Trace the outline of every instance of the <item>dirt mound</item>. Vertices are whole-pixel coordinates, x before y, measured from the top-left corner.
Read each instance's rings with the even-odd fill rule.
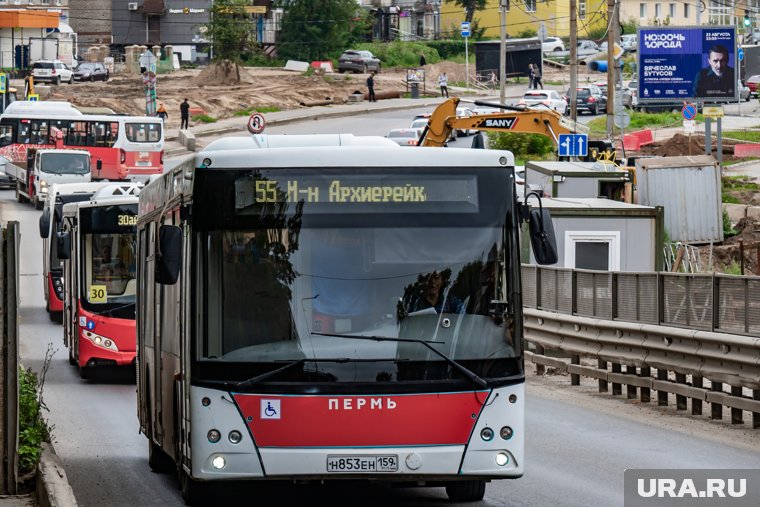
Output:
[[[705,140],[704,136],[688,136],[678,133],[654,149],[653,154],[666,157],[679,156],[691,156],[704,154],[705,150]]]
[[[216,85],[232,85],[241,83],[241,67],[233,62],[228,60],[222,60],[224,61],[214,62],[208,66],[193,80],[195,85],[203,85],[213,83]]]
[[[735,228],[739,233],[724,240],[722,244],[713,246],[712,257],[712,268],[707,267],[721,273],[734,263],[740,265],[740,244],[744,243],[744,274],[760,275],[760,266],[758,266],[758,256],[757,249],[760,245],[760,221],[748,217],[739,221]],[[710,245],[700,246],[700,256],[704,264],[709,263],[710,253]]]

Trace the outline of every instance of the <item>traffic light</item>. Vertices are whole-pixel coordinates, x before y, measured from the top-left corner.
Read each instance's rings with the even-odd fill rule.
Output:
[[[744,18],[743,22],[745,27],[750,27],[751,23],[750,17],[748,13],[745,10]]]

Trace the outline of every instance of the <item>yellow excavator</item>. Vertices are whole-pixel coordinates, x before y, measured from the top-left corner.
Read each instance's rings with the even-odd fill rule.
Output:
[[[584,125],[575,122],[550,109],[526,108],[479,101],[467,101],[479,106],[498,108],[506,111],[487,114],[477,114],[467,117],[458,117],[456,111],[460,102],[465,102],[456,97],[452,97],[438,105],[430,117],[428,123],[422,134],[418,146],[444,147],[453,130],[470,130],[500,132],[532,133],[545,135],[551,138],[557,147],[559,142],[559,134],[588,133],[588,128]]]

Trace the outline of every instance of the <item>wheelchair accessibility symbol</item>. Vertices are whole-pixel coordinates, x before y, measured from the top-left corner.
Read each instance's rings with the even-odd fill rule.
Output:
[[[260,402],[260,415],[261,419],[280,419],[280,400],[262,399]]]

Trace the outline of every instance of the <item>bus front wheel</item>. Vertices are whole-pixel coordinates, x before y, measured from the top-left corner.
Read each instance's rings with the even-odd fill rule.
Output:
[[[486,481],[480,480],[471,480],[469,481],[465,481],[453,482],[446,486],[446,493],[450,500],[456,502],[468,502],[481,501],[484,497],[486,486]]]
[[[148,463],[152,471],[158,473],[168,473],[175,470],[175,465],[172,459],[162,450],[160,446],[149,439],[149,454]]]
[[[182,469],[180,469],[179,474],[181,493],[186,505],[192,506],[199,505],[203,505],[208,499],[207,489],[208,485],[202,482],[194,480]]]

